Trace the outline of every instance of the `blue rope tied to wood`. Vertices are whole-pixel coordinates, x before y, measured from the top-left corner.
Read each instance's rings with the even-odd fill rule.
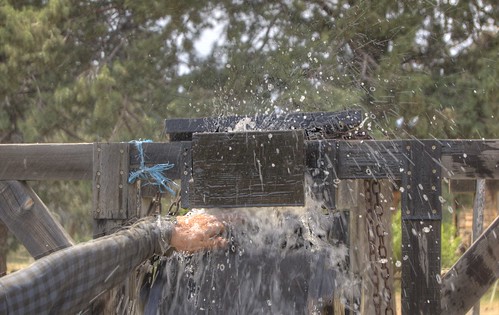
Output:
[[[144,143],[151,143],[153,140],[148,140],[138,141],[134,140],[129,143],[134,143],[138,151],[140,162],[140,166],[138,170],[130,172],[128,180],[130,184],[134,182],[139,179],[144,181],[143,185],[150,185],[157,186],[160,192],[168,192],[175,197],[176,193],[172,188],[172,186],[178,186],[174,181],[166,177],[163,172],[173,168],[174,164],[169,163],[163,164],[157,164],[149,167],[145,166],[144,151],[142,145]]]

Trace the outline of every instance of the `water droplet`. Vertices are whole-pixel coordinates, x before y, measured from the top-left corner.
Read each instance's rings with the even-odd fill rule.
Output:
[[[446,200],[441,196],[437,197],[439,198],[440,203],[442,203],[442,204],[446,202]]]
[[[422,190],[423,190],[423,185],[422,184],[418,184],[419,189]]]
[[[436,280],[438,284],[441,284],[441,276],[437,274],[436,276]]]
[[[228,150],[229,149],[230,152],[232,149],[233,148],[229,146]]]
[[[465,153],[463,153],[463,158],[467,158],[467,154]]]
[[[403,258],[404,262],[405,261],[408,259],[408,255],[404,255]]]
[[[226,68],[230,69],[231,67],[231,65],[230,64],[226,64]]]
[[[269,306],[273,305],[272,304],[271,300],[267,300],[267,305]]]
[[[303,102],[305,100],[305,96],[303,94],[300,98],[300,102]]]
[[[376,88],[375,87],[371,87],[368,89],[372,92],[376,91]]]
[[[402,266],[402,262],[398,260],[397,260],[395,264],[396,267],[400,268]]]
[[[428,196],[425,194],[423,194],[423,199],[426,201],[428,201]]]
[[[453,213],[454,210],[453,210],[452,206],[448,206],[448,209],[449,213]]]
[[[428,227],[423,227],[423,232],[425,233],[429,233],[431,229]]]
[[[399,187],[399,190],[402,194],[405,190],[404,187]]]
[[[271,140],[273,136],[270,132],[268,135],[269,140],[270,138]]]

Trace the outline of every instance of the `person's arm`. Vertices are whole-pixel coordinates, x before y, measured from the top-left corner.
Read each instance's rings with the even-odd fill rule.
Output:
[[[105,237],[58,251],[37,261],[30,266],[0,279],[0,314],[64,314],[77,312],[84,308],[93,300],[101,294],[123,281],[129,273],[145,260],[155,254],[162,254],[171,246],[178,250],[185,251],[193,251],[205,248],[212,248],[225,245],[224,241],[219,235],[223,230],[223,225],[214,217],[206,215],[196,215],[188,218],[178,217],[178,226],[166,220],[154,219],[143,220],[121,231]]]

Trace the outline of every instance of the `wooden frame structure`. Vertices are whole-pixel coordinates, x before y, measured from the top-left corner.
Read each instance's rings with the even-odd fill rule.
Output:
[[[147,166],[169,162],[176,166],[165,172],[165,177],[181,180],[182,207],[298,205],[303,203],[304,174],[312,169],[320,169],[319,179],[324,183],[317,193],[329,209],[335,208],[336,180],[387,179],[402,191],[402,310],[403,314],[437,314],[441,313],[464,314],[499,276],[499,219],[495,220],[451,270],[441,277],[440,260],[442,206],[441,185],[442,178],[456,179],[499,178],[499,140],[349,140],[365,117],[358,111],[347,111],[337,113],[299,113],[281,117],[231,117],[223,119],[178,119],[166,121],[166,133],[170,135],[171,142],[142,144],[144,161]],[[110,233],[129,218],[146,216],[142,200],[151,194],[139,184],[128,184],[129,171],[139,168],[140,160],[137,148],[133,143],[83,143],[79,144],[18,144],[0,145],[0,181],[56,180],[92,180],[94,189],[93,212],[96,236]],[[42,203],[32,195],[22,199],[10,197],[5,200],[25,200],[19,205],[0,203],[0,218],[17,236],[29,233],[30,228],[18,222],[27,220],[22,211],[7,213],[6,208],[25,210],[32,207],[30,200],[44,212]],[[52,250],[72,244],[68,236],[63,233],[54,238],[59,240]],[[43,255],[35,251],[40,245],[32,245],[34,258]],[[7,185],[1,184],[0,195],[7,192]],[[40,227],[42,234],[55,228]],[[236,177],[240,185],[232,185]]]

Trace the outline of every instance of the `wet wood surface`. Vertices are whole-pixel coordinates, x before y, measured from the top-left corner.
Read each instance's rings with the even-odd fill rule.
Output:
[[[91,180],[93,167],[93,144],[6,144],[0,145],[0,180]],[[305,142],[327,141],[329,145],[337,148],[338,162],[336,167],[338,179],[354,179],[379,178],[400,179],[403,172],[404,156],[402,148],[406,142],[401,140],[392,141],[388,140],[379,141],[369,140],[314,140]],[[439,162],[443,177],[455,179],[499,178],[499,140],[438,140],[441,146],[442,156]],[[182,143],[170,142],[172,143],[144,143],[145,161],[147,165],[169,162],[179,166],[182,159]],[[130,152],[130,168],[138,167],[139,162],[136,149],[131,145]],[[181,176],[180,168],[174,168],[166,172],[167,177],[178,180]],[[315,145],[306,145],[311,148],[320,147]],[[307,150],[306,155],[312,153]],[[409,140],[417,142],[421,140]]]
[[[483,295],[488,289],[499,277],[499,216],[480,236],[462,256],[458,261],[442,278],[441,291],[441,314],[465,314]]]
[[[205,207],[229,207],[287,205],[296,206],[304,204],[304,177],[305,167],[303,131],[281,131],[263,132],[194,134],[192,147],[193,179],[190,197],[190,206]]]
[[[38,259],[51,253],[56,251],[73,245],[73,241],[63,228],[32,189],[25,183],[17,181],[0,181],[0,218],[9,229],[26,248],[33,258]]]

